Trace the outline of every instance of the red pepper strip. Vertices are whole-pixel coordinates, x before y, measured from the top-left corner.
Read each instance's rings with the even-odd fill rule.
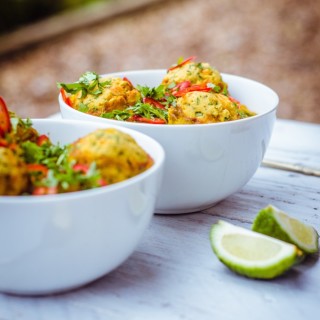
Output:
[[[73,167],[73,170],[77,172],[81,172],[85,174],[89,171],[89,165],[85,164],[83,164],[77,163],[79,164],[75,164]]]
[[[73,166],[73,170],[79,172],[81,172],[85,174],[87,173],[90,167],[88,166],[90,165],[84,164],[76,164]],[[98,186],[103,187],[101,186],[106,186],[107,184],[106,180],[102,178],[101,177],[98,181]]]
[[[189,81],[185,81],[178,83],[173,89],[173,90],[177,89],[175,90],[182,90],[186,89],[186,88],[191,86],[191,82]]]
[[[18,144],[14,143],[9,143],[11,144],[8,144],[9,149],[10,149],[15,152],[16,152],[18,148]]]
[[[177,91],[179,92],[171,93],[176,97],[180,97],[188,93],[189,92],[197,91],[208,92],[212,89],[205,86],[198,85],[194,85],[189,87],[188,87],[183,90]]]
[[[11,128],[10,116],[5,102],[1,96],[0,97],[0,137],[4,137],[5,134],[9,132],[10,132]]]
[[[58,192],[58,191],[57,187],[52,187],[40,186],[42,187],[37,187],[33,190],[32,195],[33,195],[37,196],[42,195],[57,194]]]
[[[73,170],[79,172],[86,174],[88,171],[90,167],[88,166],[90,165],[84,164],[76,164],[73,166]],[[101,177],[98,181],[98,186],[103,187],[101,186],[106,186],[107,184],[106,180],[102,178]]]
[[[167,72],[171,71],[177,68],[179,68],[191,61],[195,59],[196,57],[194,56],[192,56],[190,57],[179,64],[175,66],[171,67],[167,70]]]
[[[236,99],[230,96],[228,96],[229,100],[232,102],[236,103],[239,108],[241,104],[240,101],[239,101]]]
[[[131,81],[126,77],[123,77],[123,80],[127,82],[133,87],[133,85]]]
[[[154,99],[149,97],[145,97],[144,99],[143,97],[143,102],[151,105],[157,108],[161,109],[165,109],[165,106],[161,104],[161,103]]]
[[[166,124],[166,121],[162,119],[157,118],[153,119],[151,119],[139,116],[140,115],[135,115],[131,117],[130,120],[133,121],[145,123],[154,124]]]
[[[61,94],[64,102],[69,106],[72,107],[72,104],[70,99],[66,94],[65,90],[62,88],[61,87],[60,92]]]
[[[29,172],[37,172],[41,173],[45,176],[46,176],[48,172],[48,168],[44,165],[40,164],[27,164],[27,168]]]
[[[8,141],[0,137],[0,147],[8,147],[9,143],[8,145]]]
[[[178,92],[178,91],[183,90],[191,86],[191,82],[189,81],[185,81],[178,83],[176,86],[171,89],[171,94],[174,95]]]
[[[5,139],[0,137],[0,147],[4,147],[8,148],[13,151],[16,151],[18,147],[19,146],[15,143],[10,143]]]
[[[101,178],[100,180],[99,178],[98,184],[100,187],[108,185],[108,184],[105,179]]]
[[[36,144],[39,146],[41,146],[46,143],[50,141],[49,140],[48,136],[43,134],[44,135],[40,135],[37,139]]]

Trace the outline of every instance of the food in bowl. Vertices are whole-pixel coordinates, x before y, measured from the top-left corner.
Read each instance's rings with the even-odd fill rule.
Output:
[[[11,112],[9,113],[3,100],[0,96],[0,102],[2,106],[0,114],[1,118],[9,119],[6,126],[2,128],[0,135],[0,195],[37,195],[52,194],[84,190],[103,186],[122,181],[135,176],[148,169],[152,164],[152,159],[137,143],[131,136],[114,128],[98,129],[74,142],[64,146],[53,144],[47,135],[41,135],[33,128],[31,120],[23,120]]]
[[[193,61],[195,57],[191,57],[168,69],[166,74],[157,87],[143,86],[139,84],[135,87],[127,77],[103,77],[93,72],[87,72],[82,75],[77,82],[68,84],[64,83],[58,83],[65,102],[71,107],[82,112],[106,118],[134,122],[141,122],[155,124],[200,124],[231,121],[256,115],[229,94],[227,83],[223,81],[221,74],[208,63]]]
[[[86,72],[81,76],[77,82],[71,85],[60,84],[64,91],[71,93],[70,96],[65,96],[66,101],[76,109],[95,115],[100,116],[106,112],[109,112],[115,110],[122,110],[136,103],[140,100],[140,93],[127,79],[115,78],[104,78],[93,72]]]
[[[61,93],[58,98],[62,117],[66,119],[89,120],[97,123],[114,124],[124,127],[137,130],[148,135],[161,143],[165,150],[166,154],[163,182],[156,203],[156,213],[175,214],[179,213],[194,212],[210,207],[241,189],[252,177],[258,168],[263,158],[269,143],[276,117],[276,111],[279,100],[278,95],[270,88],[259,82],[239,76],[221,73],[224,82],[228,84],[228,93],[236,100],[247,106],[256,115],[233,121],[228,121],[199,124],[198,123],[173,125],[168,124],[164,125],[117,120],[94,116],[74,109],[64,102]],[[154,70],[140,70],[115,72],[105,76],[109,77],[128,78],[136,88],[139,85],[151,88],[158,87],[167,74],[167,69],[156,69]]]
[[[194,62],[195,57],[193,56],[183,61],[179,59],[177,64],[167,69],[167,73],[162,80],[162,84],[167,88],[174,87],[185,82],[185,81],[189,81],[193,85],[200,85],[210,83],[220,88],[215,88],[215,91],[227,93],[227,84],[223,80],[221,75],[219,71],[206,62]]]
[[[49,136],[53,144],[68,145],[99,129],[116,129],[129,135],[140,145],[153,160],[153,165],[141,173],[131,178],[105,186],[91,189],[41,196],[23,196],[5,195],[0,197],[0,292],[30,295],[37,295],[61,292],[82,286],[107,274],[122,264],[136,249],[154,214],[155,204],[161,183],[164,161],[164,150],[155,140],[137,131],[110,124],[58,119],[31,119],[33,128],[39,133]]]
[[[99,171],[103,180],[108,184],[119,182],[132,177],[143,172],[151,166],[153,162],[151,158],[136,142],[131,136],[116,129],[110,129],[99,129],[79,139],[70,145],[68,159],[85,166],[89,166],[94,163]]]
[[[240,117],[245,118],[251,113],[245,111],[244,106],[240,107],[237,107],[235,101],[225,95],[209,92],[195,91],[183,95],[177,99],[176,106],[168,109],[168,122],[171,124],[200,124],[220,122],[235,120],[238,120]],[[252,112],[251,115],[255,115]]]

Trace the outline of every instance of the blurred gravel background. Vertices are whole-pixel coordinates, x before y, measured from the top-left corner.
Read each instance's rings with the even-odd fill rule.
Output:
[[[143,9],[127,13],[85,28],[81,28],[15,52],[0,57],[0,93],[5,99],[10,108],[23,117],[39,118],[48,116],[59,111],[57,96],[56,82],[73,82],[85,71],[89,70],[104,73],[115,71],[151,68],[166,68],[177,61],[180,56],[186,57],[196,55],[198,61],[207,61],[222,72],[236,74],[262,82],[271,87],[280,95],[278,117],[311,122],[320,123],[320,108],[318,104],[320,100],[320,9],[319,2],[315,0],[271,0],[267,1],[245,0],[227,0],[221,1],[211,0],[166,0],[162,0]]]

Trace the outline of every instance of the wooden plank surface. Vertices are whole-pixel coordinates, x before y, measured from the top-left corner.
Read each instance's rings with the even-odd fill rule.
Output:
[[[320,168],[320,148],[319,129],[319,125],[310,123],[300,122],[289,120],[279,120],[276,124],[272,139],[270,143],[270,147],[267,151],[265,158],[292,163],[305,165],[311,167]]]
[[[221,219],[249,229],[257,210],[271,203],[294,216],[312,225],[320,232],[320,181],[318,177],[264,167],[260,167],[251,181],[238,192],[213,207],[198,213],[168,216],[164,215],[156,215],[134,254],[121,266],[113,272],[83,288],[59,295],[43,297],[23,297],[0,294],[0,320],[14,319],[29,320],[43,319],[48,320],[65,319],[69,320],[88,319],[98,320],[103,319],[185,319],[233,319],[314,319],[319,312],[320,290],[320,273],[319,254],[313,255],[284,275],[274,280],[268,281],[253,280],[234,274],[221,264],[212,252],[209,241],[209,232],[211,225]],[[318,144],[320,140],[320,126],[288,121],[277,121],[270,147],[267,153],[269,157],[281,154],[281,159],[302,162],[307,165],[319,165],[320,149]],[[291,139],[293,128],[297,139]]]

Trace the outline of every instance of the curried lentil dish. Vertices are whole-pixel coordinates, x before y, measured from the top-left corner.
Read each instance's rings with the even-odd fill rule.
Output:
[[[18,117],[15,113],[8,111],[4,101],[0,96],[0,195],[12,196],[17,195],[42,195],[62,193],[84,190],[108,185],[128,179],[141,173],[153,165],[153,159],[137,143],[131,136],[119,130],[113,128],[99,129],[87,135],[68,145],[62,146],[52,143],[47,135],[40,134],[36,129],[32,127],[32,123],[29,119],[25,120]]]
[[[156,124],[200,124],[233,121],[256,115],[244,105],[232,97],[228,90],[228,84],[224,82],[219,71],[205,62],[194,62],[195,57],[190,57],[167,69],[166,73],[158,87],[151,87],[138,85],[134,88],[129,79],[100,77],[95,72],[87,72],[80,77],[79,81],[70,84],[58,83],[63,99],[67,105],[79,111],[105,118],[126,121]]]

